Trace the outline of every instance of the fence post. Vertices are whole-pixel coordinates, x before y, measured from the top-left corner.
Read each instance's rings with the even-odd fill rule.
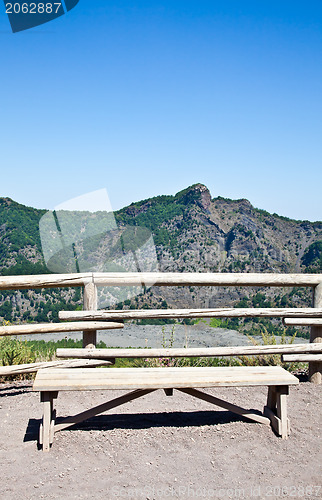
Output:
[[[84,286],[83,309],[86,310],[97,310],[97,287],[92,281]],[[83,348],[95,348],[97,339],[97,330],[90,330],[83,333]]]
[[[309,362],[309,379],[311,383],[317,384],[321,384],[322,380],[322,362]],[[313,307],[322,307],[322,282],[314,288]],[[322,343],[322,326],[312,326],[311,329],[310,342],[315,342]]]

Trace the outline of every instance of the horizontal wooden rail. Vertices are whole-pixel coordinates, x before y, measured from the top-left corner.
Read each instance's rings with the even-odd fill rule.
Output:
[[[21,374],[28,373],[36,373],[39,369],[48,368],[66,368],[89,367],[108,366],[114,364],[113,361],[98,359],[100,360],[92,359],[77,359],[75,360],[61,360],[45,362],[41,362],[25,364],[17,365],[4,366],[0,366],[0,376],[8,376]]]
[[[0,276],[0,289],[54,288],[57,287],[71,287],[84,286],[89,283],[93,283],[98,286],[136,286],[140,285],[149,286],[262,286],[291,287],[297,286],[314,287],[322,282],[322,274],[288,274],[266,273],[148,273],[108,273],[88,272],[90,273],[68,274],[28,275],[20,276]]]
[[[93,273],[94,283],[98,286],[128,286],[132,285],[159,286],[257,286],[315,286],[322,282],[322,274],[300,274],[244,273],[173,273]]]
[[[126,349],[120,348],[90,349],[68,348],[59,348],[56,352],[57,357],[62,358],[84,358],[89,359],[93,358],[98,359],[123,358],[147,358],[170,357],[203,357],[226,356],[237,356],[265,354],[299,353],[322,353],[322,344],[301,344],[246,346],[242,346],[203,348],[155,348],[151,349],[145,348],[130,348]]]
[[[0,276],[0,289],[20,289],[39,288],[74,287],[83,286],[93,281],[93,273],[77,273],[73,274],[57,274],[35,275],[7,276]]]
[[[282,356],[282,361],[285,362],[321,362],[322,360],[322,354],[286,354]]]
[[[300,318],[302,317],[296,318],[286,318],[286,316],[283,320],[285,326],[322,326],[322,317],[320,318]]]
[[[123,323],[106,322],[93,321],[87,322],[56,323],[32,324],[4,326],[0,327],[0,336],[23,335],[47,333],[71,332],[76,331],[87,331],[95,329],[115,329],[124,327]]]
[[[0,335],[14,335],[34,333],[65,332],[83,330],[83,345],[88,347],[96,345],[96,333],[97,329],[113,328],[112,324],[106,325],[105,321],[114,319],[120,322],[126,319],[153,318],[181,318],[216,317],[273,317],[312,318],[321,319],[322,303],[322,274],[289,274],[267,273],[133,273],[111,273],[89,272],[88,273],[66,274],[25,275],[21,276],[0,276],[0,289],[11,290],[41,288],[84,287],[84,308],[91,311],[80,318],[85,321],[76,323],[80,316],[71,318],[68,311],[62,318],[75,321],[70,328],[65,324],[60,324],[58,328],[53,324],[39,325],[39,329],[25,325],[0,328]],[[97,287],[107,286],[115,287],[142,286],[209,286],[269,287],[313,287],[313,297],[314,311],[308,308],[288,309],[257,308],[253,309],[238,309],[186,310],[167,310],[157,311],[157,315],[152,315],[155,311],[116,311],[119,315],[115,316],[114,311],[107,311],[104,317],[100,316],[95,317],[90,316],[97,305]],[[310,381],[320,384],[322,380],[322,361],[313,361],[309,366],[309,373]],[[320,321],[306,323],[311,326],[310,343],[322,343],[322,327]],[[114,328],[122,328],[121,323]],[[92,322],[96,317],[97,323]]]
[[[77,320],[89,321],[90,320],[116,320],[164,318],[198,318],[221,317],[285,317],[285,316],[314,318],[315,317],[322,317],[322,308],[216,308],[212,309],[162,309],[130,310],[111,310],[89,311],[59,311],[59,319],[70,321]]]

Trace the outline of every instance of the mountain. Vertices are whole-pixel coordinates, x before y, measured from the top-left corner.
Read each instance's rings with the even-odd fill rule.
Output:
[[[256,272],[321,272],[321,267],[318,261],[321,256],[321,249],[318,243],[322,238],[322,222],[296,221],[254,208],[247,199],[233,200],[220,197],[212,199],[209,190],[203,185],[197,184],[172,196],[162,196],[134,203],[116,213],[117,219],[122,223],[133,224],[149,228],[153,232],[162,271],[188,271],[231,272],[235,271]],[[314,245],[315,252],[310,251],[310,245]]]
[[[73,262],[76,247],[80,260],[88,271],[100,261],[111,247],[116,248],[116,239],[129,234],[128,241],[142,227],[152,232],[160,271],[215,272],[306,272],[315,273],[322,272],[322,222],[297,221],[254,208],[247,199],[234,200],[218,197],[213,199],[207,187],[201,184],[196,184],[172,196],[160,196],[134,203],[114,213],[118,230],[103,232],[104,213],[79,212],[65,215],[72,218],[75,235],[84,232],[94,236],[70,246]],[[0,275],[49,273],[44,260],[39,230],[39,221],[46,211],[23,206],[8,198],[0,198]],[[125,300],[125,306],[136,307],[142,305],[146,307],[210,307],[235,304],[279,305],[306,304],[309,299],[307,290],[301,289],[272,291],[268,289],[264,291],[244,289],[202,288],[193,287],[189,288],[159,287]],[[13,320],[21,319],[43,321],[57,318],[57,311],[73,303],[73,307],[80,307],[81,299],[79,290],[3,292],[0,296],[0,317]],[[56,261],[63,262],[62,254],[56,253]],[[101,229],[94,234],[92,227],[96,225]]]
[[[14,274],[12,275],[47,273],[48,271],[44,263],[39,235],[39,219],[47,212],[44,210],[39,210],[19,204],[8,198],[0,198],[0,273],[3,275]]]

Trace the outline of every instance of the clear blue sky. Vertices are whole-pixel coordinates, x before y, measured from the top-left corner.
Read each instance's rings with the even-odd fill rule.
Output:
[[[23,204],[48,209],[71,198],[102,188],[107,189],[113,208],[117,209],[136,201],[161,194],[172,194],[196,182],[206,183],[213,197],[246,198],[257,207],[298,219],[322,220],[322,1],[287,0],[81,0],[66,16],[34,29],[12,35],[2,2],[0,6],[0,118],[0,159],[1,171],[0,196],[8,196]]]

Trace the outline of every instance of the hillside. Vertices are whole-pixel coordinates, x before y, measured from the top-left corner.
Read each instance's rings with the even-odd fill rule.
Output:
[[[322,239],[322,222],[297,221],[256,209],[246,199],[232,200],[219,197],[212,200],[209,190],[200,183],[172,196],[162,196],[135,203],[116,213],[117,220],[124,224],[144,226],[152,230],[157,248],[161,271],[194,271],[231,272],[235,271],[282,272],[308,272],[321,272],[321,242],[314,252],[310,251],[310,246]]]
[[[91,236],[67,247],[56,253],[48,270],[44,260],[39,232],[39,221],[46,212],[21,205],[8,198],[0,198],[0,271],[1,275],[47,273],[56,269],[60,272],[75,271],[75,250],[82,270],[111,270],[107,257],[124,251],[124,242],[133,245],[136,239],[145,238],[145,227],[153,234],[159,270],[164,272],[177,271],[214,272],[322,272],[322,222],[296,221],[254,208],[246,199],[232,200],[220,197],[212,199],[209,191],[204,185],[196,184],[172,196],[160,196],[134,203],[114,213],[118,229],[114,229],[108,226],[106,213],[100,212],[93,214],[82,212],[61,214],[66,218],[72,217],[74,236],[83,233]],[[306,304],[310,300],[306,290],[279,290],[275,295],[272,291],[199,288],[194,287],[189,290],[180,288],[156,288],[132,297],[125,298],[125,306],[166,307],[194,306],[209,307],[228,305],[246,305],[252,303],[260,306],[272,304],[279,305]],[[5,292],[0,295],[0,317],[10,320],[29,320],[44,321],[57,318],[57,310],[68,307],[66,303],[72,300],[74,307],[80,307],[81,301],[80,291],[39,291]],[[127,266],[127,261],[123,259],[123,268]],[[99,228],[95,233],[93,227]],[[104,232],[106,226],[109,230]]]

